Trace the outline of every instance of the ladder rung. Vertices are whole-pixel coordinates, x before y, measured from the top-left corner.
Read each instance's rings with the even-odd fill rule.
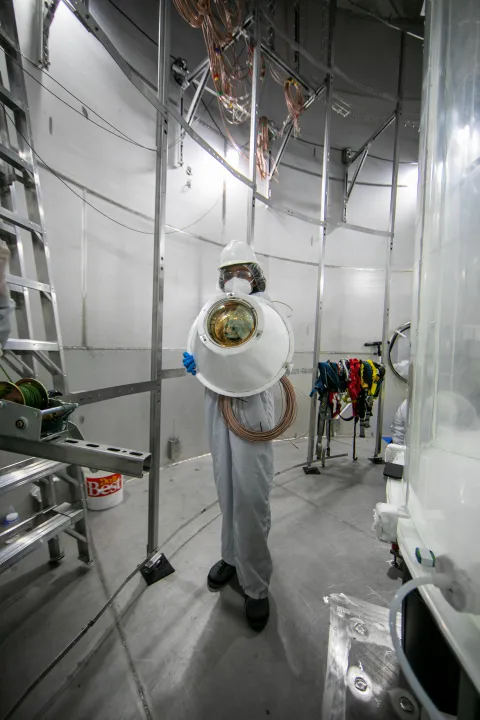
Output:
[[[16,487],[39,480],[57,472],[68,466],[64,463],[50,460],[34,458],[30,458],[6,467],[0,470],[0,494],[7,492]]]
[[[5,349],[10,350],[26,352],[31,351],[41,351],[46,352],[57,351],[59,350],[59,346],[57,342],[42,341],[38,341],[27,339],[20,339],[10,338],[5,345]]]
[[[0,221],[0,236],[8,235],[13,240],[17,239],[16,238],[16,232],[14,228],[12,228],[12,226]]]
[[[21,171],[27,171],[33,174],[33,168],[30,163],[21,158],[19,154],[5,145],[0,142],[0,158],[10,165]]]
[[[26,533],[10,544],[3,547],[0,551],[0,574],[42,545],[49,539],[53,537],[62,531],[71,527],[82,518],[84,509],[72,506],[68,503],[63,503],[56,507],[54,511],[55,515],[43,522],[30,532]]]
[[[36,223],[31,222],[29,219],[19,216],[3,207],[0,207],[0,218],[12,224],[27,230],[29,231],[33,231],[41,235],[43,234],[41,226]]]
[[[0,25],[0,45],[6,49],[15,49],[18,53],[19,49],[16,44],[8,35]]]
[[[0,83],[0,102],[1,102],[14,111],[19,110],[24,112],[24,108],[22,104],[15,99],[10,91],[4,85]]]
[[[47,284],[34,280],[28,279],[18,276],[7,274],[6,277],[7,284],[12,288],[19,288],[17,289],[28,288],[47,293],[51,293],[51,286]]]

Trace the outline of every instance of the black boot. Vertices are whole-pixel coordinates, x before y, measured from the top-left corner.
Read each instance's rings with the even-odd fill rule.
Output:
[[[268,621],[270,610],[268,597],[261,599],[254,599],[247,596],[245,600],[245,608],[247,620],[249,625],[253,630],[260,631],[265,627]]]
[[[207,579],[208,587],[212,590],[219,590],[226,585],[227,585],[234,575],[236,570],[234,566],[230,565],[221,559],[211,568]]]

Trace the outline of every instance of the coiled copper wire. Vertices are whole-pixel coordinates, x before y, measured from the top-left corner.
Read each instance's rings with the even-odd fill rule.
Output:
[[[256,431],[249,429],[242,425],[235,415],[233,408],[233,398],[221,395],[219,398],[219,405],[225,422],[231,431],[239,437],[250,442],[265,442],[273,440],[283,435],[294,422],[297,414],[297,404],[294,386],[286,376],[283,376],[280,381],[285,401],[285,409],[279,421],[275,427],[270,430],[264,431]]]

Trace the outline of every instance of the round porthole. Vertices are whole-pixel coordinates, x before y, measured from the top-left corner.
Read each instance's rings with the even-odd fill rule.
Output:
[[[208,314],[206,325],[208,334],[211,340],[217,345],[224,348],[237,347],[246,343],[255,333],[257,329],[257,317],[254,308],[246,302],[237,298],[233,298],[220,301],[213,306]]]
[[[409,371],[411,342],[410,333],[411,323],[407,322],[397,328],[393,334],[389,342],[388,361],[391,369],[396,376],[404,382],[408,382],[408,377]]]

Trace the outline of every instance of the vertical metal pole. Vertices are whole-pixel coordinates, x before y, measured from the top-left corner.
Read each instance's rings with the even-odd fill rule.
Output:
[[[157,383],[151,394],[150,407],[150,450],[152,458],[149,476],[148,523],[147,554],[153,552],[158,546],[161,436],[161,384],[162,362],[163,318],[165,231],[166,188],[168,153],[168,115],[157,111],[156,145],[157,149],[156,164],[154,243],[153,272],[152,340],[151,359],[151,379]],[[170,0],[160,0],[159,4],[157,96],[159,102],[166,106],[168,102],[169,58],[169,14]]]
[[[184,143],[185,133],[181,126],[178,127],[179,133],[179,137],[180,141],[179,143],[178,158],[177,167],[183,167],[184,163]],[[184,115],[184,91],[182,86],[180,93],[179,112],[181,117],[185,116]]]
[[[36,63],[42,69],[45,65],[45,60],[44,53],[45,47],[44,24],[45,17],[44,12],[45,5],[44,0],[36,0],[35,5],[35,29],[37,38],[36,41],[36,48],[35,48],[37,56]]]
[[[225,171],[223,176],[222,195],[222,243],[226,245],[226,222],[227,200],[227,190],[226,173]],[[224,144],[224,155],[225,159],[227,158],[228,142],[225,137]]]
[[[88,345],[87,320],[87,304],[88,282],[88,253],[87,230],[87,207],[86,203],[87,197],[87,192],[84,188],[82,192],[83,202],[81,212],[81,281],[82,303],[82,317],[81,340],[81,344],[84,348]]]
[[[385,363],[388,353],[388,340],[390,307],[391,265],[393,250],[397,200],[400,138],[400,126],[403,107],[403,70],[405,46],[405,33],[401,32],[398,78],[397,101],[395,112],[395,125],[394,148],[392,175],[392,182],[390,202],[389,227],[390,236],[386,256],[384,306],[382,336],[382,362]],[[381,461],[381,449],[385,394],[385,381],[383,382],[378,401],[375,449],[372,461]]]
[[[254,9],[253,37],[254,45],[252,75],[251,109],[250,118],[250,132],[249,153],[248,176],[253,182],[253,188],[248,190],[247,227],[247,244],[253,246],[254,242],[255,214],[255,207],[256,201],[255,194],[257,189],[256,182],[256,164],[258,129],[258,102],[260,81],[261,45],[260,4],[259,0],[255,0]]]
[[[320,350],[322,319],[325,271],[325,252],[327,232],[330,150],[330,138],[332,109],[331,105],[333,81],[333,77],[330,73],[326,79],[325,109],[324,148],[323,156],[320,217],[321,221],[319,244],[318,277],[316,304],[316,314],[314,344],[313,377],[315,379],[320,356]],[[317,399],[315,393],[311,401],[309,427],[307,465],[304,471],[309,472],[314,455],[316,434]],[[331,0],[329,7],[329,21],[328,54],[327,62],[329,67],[333,67],[334,52],[333,47],[333,37],[335,24],[336,6],[336,0]]]
[[[349,165],[345,163],[344,167],[343,190],[343,204],[342,217],[342,221],[346,223],[347,221],[347,211],[348,199],[349,177]]]

